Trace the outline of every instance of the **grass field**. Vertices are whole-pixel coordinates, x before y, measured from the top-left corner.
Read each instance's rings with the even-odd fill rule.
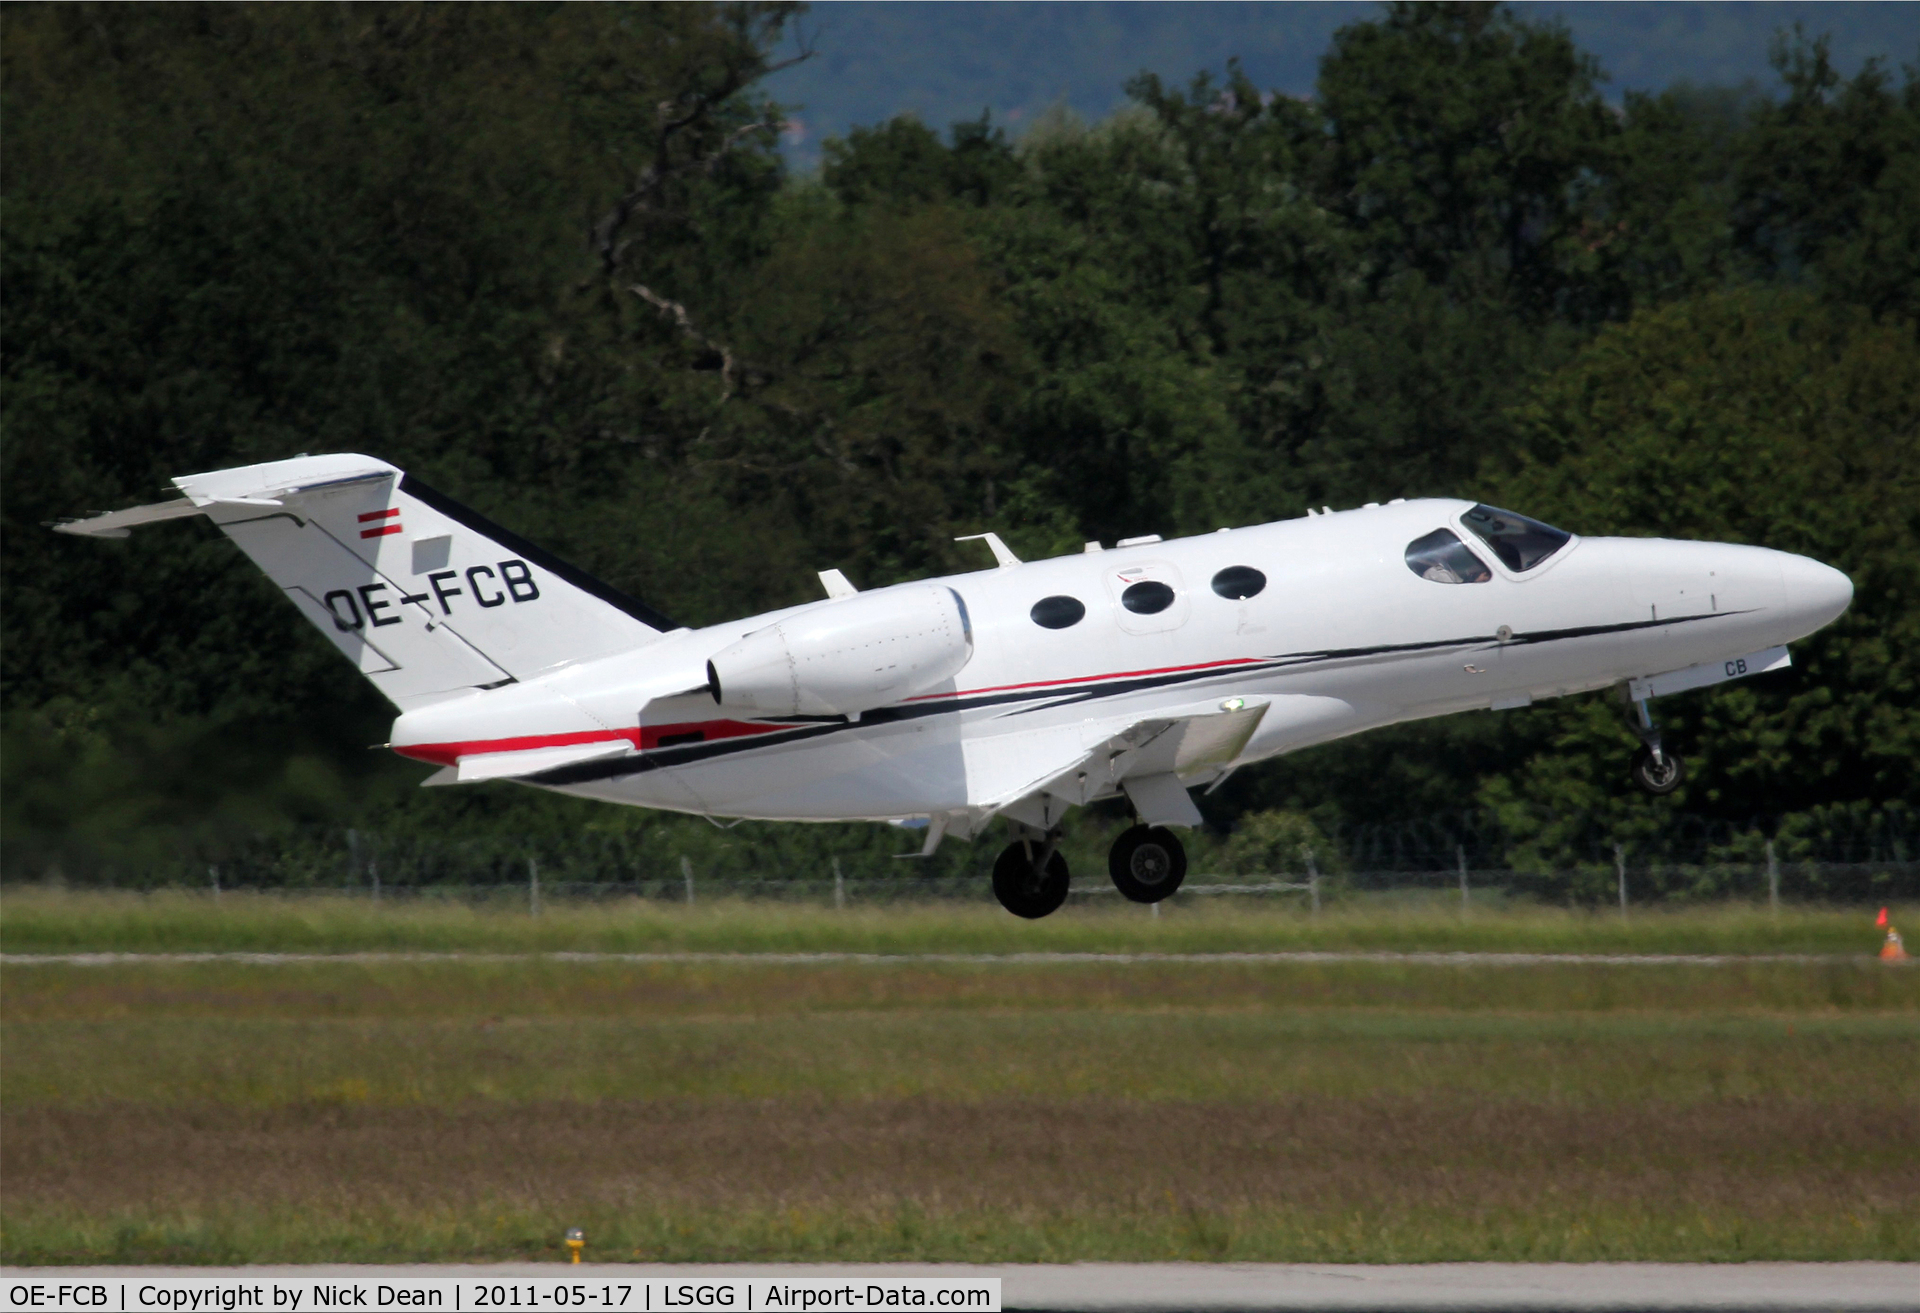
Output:
[[[1476,948],[1856,951],[1854,960],[1646,966],[1560,963],[1524,967],[1372,962],[419,962],[12,964],[0,967],[0,1257],[11,1263],[559,1259],[564,1228],[584,1226],[590,1258],[924,1260],[1920,1259],[1920,971],[1878,965],[1870,921],[1859,914],[1724,911],[1606,918],[1534,911],[1454,925]],[[6,950],[127,948],[604,947],[979,949],[1103,947],[1461,947],[1437,912],[1405,913],[1394,926],[1207,908],[1149,919],[1130,909],[1072,909],[1056,923],[1008,926],[967,908],[848,912],[766,907],[572,909],[544,917],[237,900],[110,900],[9,894],[0,908]]]
[[[847,907],[738,901],[679,904],[637,900],[552,904],[536,918],[520,902],[475,905],[414,899],[382,901],[328,894],[291,895],[79,892],[15,886],[0,894],[0,951],[19,953],[85,951],[531,951],[554,950],[780,952],[1248,951],[1302,949],[1676,953],[1873,953],[1880,942],[1868,914],[1857,908],[1790,907],[1777,915],[1746,903],[1631,910],[1574,909],[1483,901],[1465,913],[1450,899],[1418,894],[1354,896],[1314,916],[1297,899],[1245,898],[1178,899],[1157,915],[1114,899],[1076,901],[1043,922],[1021,922],[990,903],[906,903]]]

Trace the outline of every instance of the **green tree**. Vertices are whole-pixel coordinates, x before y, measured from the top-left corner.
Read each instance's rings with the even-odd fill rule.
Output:
[[[1309,853],[1315,869],[1322,874],[1339,872],[1346,866],[1339,850],[1306,813],[1284,810],[1251,812],[1238,818],[1219,858],[1227,871],[1243,875],[1275,875],[1308,872]]]
[[[989,279],[949,211],[940,206],[848,213],[829,205],[795,217],[738,299],[725,332],[738,358],[743,391],[714,408],[714,426],[700,460],[726,472],[741,504],[785,504],[821,560],[851,565],[864,582],[887,582],[961,563],[951,538],[975,527],[995,479],[1007,476],[1002,420],[1018,370],[1020,345]]]
[[[1536,318],[1581,312],[1582,276],[1591,266],[1586,233],[1595,181],[1603,172],[1615,126],[1598,88],[1599,67],[1559,26],[1524,20],[1492,3],[1395,3],[1382,21],[1353,23],[1339,30],[1319,72],[1318,91],[1330,138],[1323,185],[1325,193],[1363,240],[1371,258],[1366,274],[1376,285],[1407,271],[1471,297],[1497,297]]]
[[[948,200],[985,206],[999,201],[1020,176],[1020,165],[1003,130],[994,127],[985,113],[979,120],[952,124],[949,144],[943,144],[936,133],[911,116],[899,116],[873,128],[854,127],[845,139],[828,139],[823,148],[822,182],[844,202],[852,206],[883,198],[905,204]]]
[[[1878,61],[1869,61],[1853,79],[1843,81],[1832,67],[1825,38],[1809,40],[1796,28],[1794,36],[1777,41],[1773,61],[1787,88],[1785,97],[1758,105],[1739,165],[1738,240],[1776,278],[1811,274],[1830,297],[1912,321],[1920,318],[1920,70],[1909,65],[1898,91]]]
[[[1669,716],[1696,753],[1693,783],[1664,804],[1630,798],[1618,766],[1628,742],[1602,700],[1401,727],[1237,775],[1214,812],[1305,812],[1330,834],[1491,806],[1541,859],[1586,851],[1600,831],[1781,812],[1803,840],[1898,823],[1897,800],[1912,796],[1913,374],[1916,77],[1837,77],[1820,41],[1785,40],[1776,95],[1683,87],[1605,107],[1599,70],[1558,27],[1492,5],[1394,5],[1340,29],[1309,102],[1263,92],[1235,65],[1176,84],[1136,77],[1128,108],[1093,126],[1056,111],[1014,144],[984,116],[942,134],[903,118],[830,142],[820,180],[786,178],[772,142],[781,111],[757,90],[795,6],[14,6],[1,10],[0,566],[7,837],[98,834],[96,858],[130,868],[162,849],[234,852],[248,833],[350,816],[388,828],[552,835],[596,825],[620,842],[704,853],[673,818],[604,817],[522,791],[408,791],[418,768],[369,752],[389,712],[207,525],[171,525],[128,545],[54,539],[41,522],[72,511],[151,499],[173,474],[316,450],[373,450],[690,624],[811,598],[813,568],[839,564],[865,585],[978,562],[952,534],[996,527],[1029,556],[1144,532],[1183,533],[1403,495],[1473,494],[1594,531],[1664,532],[1768,542],[1839,562],[1861,587],[1854,611],[1786,676],[1678,700]],[[821,833],[723,841],[755,863],[818,858]]]
[[[783,526],[714,498],[708,481],[673,477],[674,444],[653,439],[688,373],[679,337],[631,294],[595,299],[607,266],[581,237],[584,217],[628,207],[619,270],[698,283],[705,259],[750,259],[781,179],[762,105],[746,93],[791,5],[554,8],[233,6],[12,8],[0,13],[0,78],[7,158],[0,336],[0,571],[4,571],[7,639],[0,661],[10,797],[109,801],[128,784],[110,762],[140,761],[145,792],[117,809],[187,830],[220,812],[286,821],[344,814],[417,774],[367,753],[391,714],[218,535],[196,523],[143,533],[138,544],[76,542],[47,534],[43,522],[77,510],[154,500],[171,475],[312,451],[368,449],[424,474],[621,585],[656,596],[669,610],[783,596],[794,575],[742,539],[778,543]],[[323,764],[289,784],[268,760]],[[77,830],[102,829],[100,809],[66,812]]]
[[[1738,820],[1864,803],[1885,807],[1920,795],[1920,519],[1920,362],[1909,325],[1872,322],[1861,309],[1827,306],[1799,292],[1719,292],[1652,310],[1603,333],[1572,363],[1541,383],[1518,419],[1529,440],[1523,465],[1489,472],[1491,496],[1587,534],[1641,534],[1753,543],[1812,556],[1846,571],[1856,584],[1854,605],[1836,624],[1796,646],[1793,670],[1662,702],[1661,711],[1691,760],[1690,781],[1667,803],[1635,799],[1621,777],[1624,737],[1617,706],[1598,696],[1528,712],[1527,749],[1481,787],[1516,832],[1537,832],[1550,849],[1569,840],[1552,816],[1612,816],[1621,826],[1652,826],[1674,809]]]
[[[1634,310],[1723,286],[1749,272],[1735,242],[1733,213],[1739,157],[1761,96],[1752,88],[1732,89],[1681,85],[1657,94],[1628,93],[1599,208],[1588,230],[1588,239],[1600,261],[1599,283],[1611,317],[1623,318]]]

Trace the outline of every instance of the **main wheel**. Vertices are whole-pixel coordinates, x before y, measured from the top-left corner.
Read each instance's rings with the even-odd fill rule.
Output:
[[[1685,778],[1684,760],[1673,751],[1663,749],[1660,759],[1657,763],[1650,747],[1642,746],[1633,756],[1630,768],[1630,775],[1634,783],[1645,792],[1655,796],[1664,796],[1673,792]]]
[[[1046,916],[1058,909],[1067,898],[1069,886],[1069,870],[1065,859],[1057,850],[1051,854],[1043,871],[1035,866],[1039,845],[1017,840],[1004,849],[995,863],[992,879],[994,895],[1008,911],[1023,918],[1036,919]]]
[[[1165,827],[1138,825],[1121,834],[1110,849],[1109,870],[1114,884],[1126,898],[1139,903],[1156,903],[1170,896],[1180,887],[1186,873],[1187,861],[1183,846],[1177,837]]]

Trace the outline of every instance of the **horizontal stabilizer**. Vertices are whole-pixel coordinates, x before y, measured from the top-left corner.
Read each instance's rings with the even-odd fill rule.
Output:
[[[59,532],[76,535],[118,539],[129,537],[132,528],[147,524],[202,514],[207,508],[185,498],[171,501],[98,514],[87,518],[76,518],[54,523],[51,527]]]
[[[562,766],[633,753],[630,741],[622,740],[469,755],[457,759],[458,783],[467,783],[524,777]]]

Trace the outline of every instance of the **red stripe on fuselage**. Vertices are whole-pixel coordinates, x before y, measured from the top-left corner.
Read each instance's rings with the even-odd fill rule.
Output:
[[[1102,675],[1038,681],[922,695],[906,699],[907,702],[976,696],[991,693],[1093,683],[1103,681],[1233,667],[1261,663],[1259,658],[1236,658],[1199,664],[1109,673]]]
[[[445,766],[456,765],[460,757],[481,754],[511,752],[624,740],[643,751],[659,748],[661,737],[699,733],[705,742],[767,733],[794,728],[790,725],[760,724],[727,720],[713,721],[651,726],[615,731],[602,730],[445,743],[395,746],[394,751],[410,758]]]
[[[393,749],[402,756],[446,766],[455,765],[461,756],[626,740],[642,751],[658,749],[662,737],[700,733],[704,742],[770,733],[794,728],[793,724],[771,724],[718,720],[642,727],[636,730],[594,731],[433,744],[397,746]],[[989,693],[1096,683],[1102,681],[1260,664],[1259,658],[1238,658],[1200,664],[1109,673],[1105,675],[1030,682],[914,697],[907,702],[973,696]]]

